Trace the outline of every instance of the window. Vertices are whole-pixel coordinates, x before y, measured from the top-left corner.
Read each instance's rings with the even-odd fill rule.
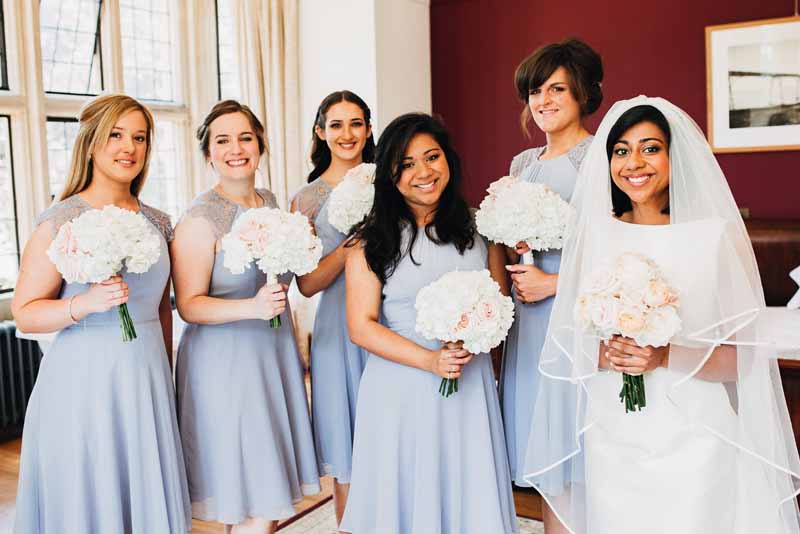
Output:
[[[120,0],[120,4],[123,62],[123,68],[126,92],[134,97],[146,100],[172,102],[176,100],[173,76],[173,45],[170,8],[172,3],[161,0]]]
[[[40,0],[40,34],[42,54],[42,71],[45,91],[52,93],[83,95],[96,95],[103,89],[100,41],[100,0]]]
[[[176,223],[181,207],[179,207],[177,186],[178,182],[177,169],[177,124],[170,122],[162,122],[156,121],[155,135],[148,176],[140,196],[142,201],[169,214],[173,223]]]
[[[10,117],[0,114],[0,293],[12,290],[18,273],[19,255],[18,236],[16,220],[16,206],[10,130]]]
[[[47,122],[47,145],[49,172],[49,189],[51,199],[58,198],[64,186],[71,161],[72,150],[79,126],[77,119],[48,117]]]
[[[7,58],[5,38],[5,27],[4,22],[5,20],[2,1],[0,1],[0,90],[9,90],[7,67]]]
[[[216,0],[217,26],[216,24],[217,42],[218,93],[220,100],[230,99],[239,100],[241,96],[236,42],[235,40],[237,35],[233,10],[233,0]]]

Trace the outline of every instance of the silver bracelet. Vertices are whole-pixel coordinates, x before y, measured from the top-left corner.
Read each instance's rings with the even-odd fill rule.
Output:
[[[72,307],[73,301],[76,297],[78,295],[74,295],[69,298],[68,303],[68,316],[70,320],[73,325],[78,323],[78,320],[75,319],[72,312]]]

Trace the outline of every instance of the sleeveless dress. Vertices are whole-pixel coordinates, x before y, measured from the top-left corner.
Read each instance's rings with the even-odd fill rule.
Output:
[[[191,530],[189,499],[175,413],[174,392],[158,309],[171,271],[167,243],[173,238],[169,216],[140,202],[140,210],[162,238],[160,259],[144,274],[121,272],[131,291],[127,304],[138,335],[137,339],[123,343],[117,309],[92,314],[59,332],[44,358],[26,413],[21,456],[15,530],[19,534],[184,533]],[[93,208],[77,194],[51,206],[38,218],[38,224],[49,222],[56,233],[63,224]],[[89,284],[63,283],[58,297],[64,299],[87,291]]]
[[[341,530],[355,534],[505,534],[518,532],[498,399],[490,357],[486,354],[477,355],[464,369],[459,381],[459,391],[448,398],[442,397],[438,390],[441,378],[431,373],[370,354],[362,377],[357,409],[351,486]],[[421,229],[412,248],[413,259],[406,253],[383,288],[381,322],[390,329],[418,344],[432,350],[440,348],[440,342],[425,339],[415,331],[415,298],[420,289],[453,270],[480,270],[488,268],[486,244],[476,235],[475,245],[461,255],[453,245],[433,243]],[[407,229],[404,234],[406,244],[410,234]]]
[[[250,516],[274,520],[294,515],[293,504],[303,497],[320,491],[302,367],[293,332],[289,308],[281,315],[282,327],[271,329],[268,321],[253,319],[213,325],[187,324],[180,340],[177,364],[178,415],[188,476],[193,517],[235,525]],[[254,266],[237,276],[224,267],[224,251],[215,254],[208,295],[217,298],[243,299],[252,297],[266,282],[266,275]],[[233,221],[246,210],[211,190],[196,198],[184,217],[199,217],[209,221],[217,240],[230,231]],[[276,207],[275,197],[267,190],[256,190],[268,207]],[[285,283],[291,281],[291,273],[279,278]]]
[[[345,311],[345,276],[343,271],[330,286],[321,293],[315,318],[311,343],[311,400],[313,429],[320,474],[332,476],[342,483],[350,483],[352,459],[352,446],[357,397],[360,380],[367,358],[367,352],[351,342],[348,335]],[[293,209],[300,211],[312,221],[323,244],[323,255],[328,255],[347,238],[328,222],[328,201],[332,188],[321,178],[299,190],[292,203]]]
[[[517,486],[530,487],[522,478],[526,473],[524,466],[534,408],[540,389],[539,357],[546,337],[554,297],[550,297],[534,303],[523,303],[515,299],[515,320],[505,344],[500,386],[500,393],[512,479]],[[557,158],[542,161],[538,159],[545,147],[529,149],[519,154],[512,160],[510,174],[528,182],[541,183],[548,186],[566,201],[570,201],[578,175],[578,170],[594,136],[588,136],[565,154]],[[558,273],[561,259],[561,250],[533,251],[535,266],[547,273]],[[565,423],[574,411],[570,407],[555,402],[552,409],[563,410]],[[557,470],[552,470],[548,476],[554,477],[554,484],[563,484],[565,480],[558,480],[569,473],[565,470],[560,478]],[[555,432],[553,438],[558,439]]]

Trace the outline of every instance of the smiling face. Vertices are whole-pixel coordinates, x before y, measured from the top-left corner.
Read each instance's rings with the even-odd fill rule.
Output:
[[[261,153],[256,135],[246,115],[240,111],[219,116],[209,126],[209,160],[220,177],[232,179],[249,179],[253,177],[258,166]]]
[[[661,210],[669,204],[670,163],[668,146],[665,133],[653,122],[645,121],[638,123],[626,130],[613,146],[610,162],[610,170],[613,181],[630,199],[633,205],[649,205]]]
[[[360,163],[362,159],[362,153],[367,140],[371,134],[371,126],[366,122],[363,111],[358,104],[346,101],[342,101],[331,106],[325,114],[325,125],[324,129],[317,126],[315,130],[319,138],[326,142],[331,152],[332,158],[347,162]]]
[[[93,177],[104,177],[110,180],[126,184],[130,184],[142,170],[145,162],[148,134],[148,124],[143,113],[136,109],[123,115],[114,125],[106,143],[92,152]]]
[[[539,87],[531,89],[528,98],[528,105],[535,123],[544,133],[556,133],[581,121],[581,108],[579,103],[575,98],[570,87],[570,79],[568,71],[563,67],[558,67],[548,79]]]
[[[432,135],[425,133],[419,133],[414,136],[408,144],[401,165],[400,174],[396,187],[414,213],[426,215],[434,211],[438,204],[441,196],[450,180],[450,169],[444,151]]]

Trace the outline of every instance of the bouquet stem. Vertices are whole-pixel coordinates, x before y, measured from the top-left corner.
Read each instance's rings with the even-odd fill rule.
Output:
[[[270,328],[277,329],[281,327],[281,320],[280,315],[276,315],[270,319]],[[270,285],[278,283],[277,275],[269,274],[268,272],[267,277],[267,284]]]
[[[623,384],[619,396],[621,401],[625,406],[626,413],[633,411],[639,411],[646,406],[645,384],[643,375],[631,375],[624,373],[622,374]]]
[[[137,337],[136,331],[126,303],[124,303],[118,306],[118,311],[122,333],[122,338],[124,342],[131,341]]]
[[[535,265],[534,257],[533,255],[533,251],[529,251],[522,254],[521,259],[522,264],[527,265]]]
[[[446,398],[458,391],[458,379],[451,379],[443,378],[440,384],[439,390],[440,394]]]

